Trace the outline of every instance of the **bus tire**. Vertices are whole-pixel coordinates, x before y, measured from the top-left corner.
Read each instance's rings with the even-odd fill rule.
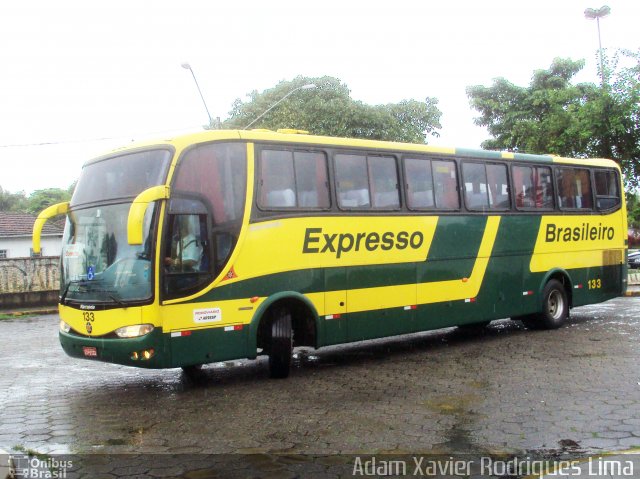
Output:
[[[555,279],[551,279],[544,287],[542,295],[542,309],[541,313],[523,317],[522,320],[526,327],[530,329],[556,329],[564,325],[569,316],[569,303],[568,296],[563,284],[559,281]]]
[[[269,366],[270,378],[284,378],[288,377],[291,368],[293,343],[292,324],[291,312],[287,308],[281,307],[274,310],[273,319],[270,326],[270,335],[268,348]]]

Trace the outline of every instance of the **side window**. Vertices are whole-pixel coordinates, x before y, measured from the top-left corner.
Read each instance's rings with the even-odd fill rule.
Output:
[[[400,203],[398,187],[398,179],[395,160],[393,157],[377,157],[368,157],[369,172],[372,202],[374,208],[389,209],[395,209],[400,207]]]
[[[212,264],[211,251],[207,229],[207,215],[203,213],[199,214],[194,211],[193,213],[182,213],[174,214],[170,212],[168,219],[167,237],[164,243],[164,294],[169,298],[183,296],[196,292],[209,282],[212,278]],[[189,200],[172,199],[171,208],[184,211],[188,210],[190,205],[195,206],[192,210],[199,210],[197,203]]]
[[[296,206],[294,169],[293,160],[293,152],[289,151],[264,150],[261,154],[260,169],[259,196],[259,205],[267,209],[276,208],[290,208]]]
[[[489,204],[491,209],[502,210],[510,209],[509,190],[506,165],[498,164],[486,164],[488,192],[489,194]]]
[[[516,207],[520,209],[553,209],[553,201],[551,171],[550,167],[531,166],[513,166],[513,184]]]
[[[465,191],[465,203],[468,208],[474,210],[481,210],[488,209],[489,201],[486,177],[485,165],[478,163],[465,163],[463,165],[463,180]]]
[[[189,150],[180,161],[174,176],[172,188],[172,197],[175,190],[205,199],[213,217],[214,226],[219,225],[240,224],[244,213],[245,197],[247,176],[246,167],[246,145],[239,143],[215,143],[199,145]]]
[[[247,148],[245,143],[216,143],[198,144],[188,149],[180,159],[173,177],[171,194],[162,245],[163,262],[163,299],[170,299],[194,293],[205,286],[224,269],[240,234],[245,207],[245,199],[247,183]],[[182,239],[190,235],[189,241]]]
[[[460,202],[458,194],[458,186],[455,162],[442,160],[433,160],[432,165],[436,208],[441,209],[455,210],[460,208]]]
[[[170,250],[164,261],[169,272],[190,273],[195,272],[199,272],[204,265],[202,261],[207,237],[206,232],[206,220],[198,215],[186,214],[171,215],[171,240],[168,244]]]
[[[600,210],[608,210],[618,207],[621,203],[621,197],[618,176],[616,172],[612,170],[597,170],[594,174],[596,195],[597,207]]]
[[[327,175],[327,162],[325,154],[320,152],[304,152],[296,151],[294,154],[294,164],[296,184],[297,202],[297,207],[308,208],[320,208],[324,209],[329,208],[330,204],[329,195],[329,187]]]
[[[465,162],[463,165],[463,180],[465,187],[465,202],[468,209],[475,210],[485,210],[489,209],[502,210],[509,209],[509,204],[507,174],[505,165],[497,164],[471,163]]]
[[[326,208],[330,207],[327,174],[326,158],[324,153],[318,152],[287,151],[283,150],[262,150],[260,158],[260,176],[258,196],[258,205],[265,209],[308,208]]]
[[[336,154],[335,159],[335,164],[338,201],[338,205],[342,208],[368,209],[372,207],[379,209],[396,209],[400,207],[397,169],[394,157],[380,156],[369,156],[353,154]]]
[[[432,169],[432,161],[427,159],[416,159],[406,158],[404,161],[406,184],[407,204],[410,209],[434,208],[435,204],[434,197],[434,191]]]
[[[335,155],[335,162],[338,204],[342,208],[369,208],[371,204],[368,182],[367,165],[366,156],[362,155],[342,154]]]
[[[561,209],[591,209],[593,206],[589,170],[578,168],[558,168],[556,172],[557,187],[558,193],[558,202]]]

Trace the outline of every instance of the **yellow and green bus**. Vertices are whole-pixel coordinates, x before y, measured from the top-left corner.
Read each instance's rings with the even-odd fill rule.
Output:
[[[315,136],[297,130],[207,131],[121,149],[85,163],[71,201],[52,206],[41,213],[34,227],[34,251],[38,251],[42,226],[52,216],[67,215],[61,259],[60,343],[69,356],[149,368],[181,367],[190,373],[204,364],[268,354],[270,375],[285,378],[290,372],[292,348],[303,345],[313,348],[454,326],[476,328],[499,318],[519,319],[529,328],[560,328],[572,307],[605,301],[626,291],[627,222],[620,170],[614,161],[448,148],[412,144]]]

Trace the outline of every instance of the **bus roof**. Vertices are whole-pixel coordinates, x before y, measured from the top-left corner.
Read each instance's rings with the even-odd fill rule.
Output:
[[[311,135],[304,131],[288,129],[274,131],[262,129],[253,130],[207,130],[178,136],[168,139],[152,141],[136,142],[89,161],[91,163],[119,153],[146,148],[168,146],[180,151],[195,144],[221,140],[239,140],[281,143],[293,143],[307,145],[349,148],[357,148],[396,151],[401,151],[482,159],[489,160],[509,160],[530,162],[556,163],[589,166],[605,166],[610,167],[618,164],[608,159],[594,158],[590,159],[580,158],[567,158],[552,154],[544,155],[476,149],[447,147],[386,141]]]

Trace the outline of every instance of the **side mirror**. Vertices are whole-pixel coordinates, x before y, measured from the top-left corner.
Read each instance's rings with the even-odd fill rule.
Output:
[[[170,188],[164,185],[160,185],[148,189],[139,194],[134,200],[129,210],[127,226],[127,237],[129,245],[141,245],[143,241],[143,223],[146,210],[150,203],[162,199],[168,199],[170,196]]]
[[[63,202],[48,207],[39,214],[35,221],[33,228],[32,247],[35,254],[39,254],[41,251],[41,235],[43,227],[47,220],[53,217],[66,214],[69,208],[69,202]]]

